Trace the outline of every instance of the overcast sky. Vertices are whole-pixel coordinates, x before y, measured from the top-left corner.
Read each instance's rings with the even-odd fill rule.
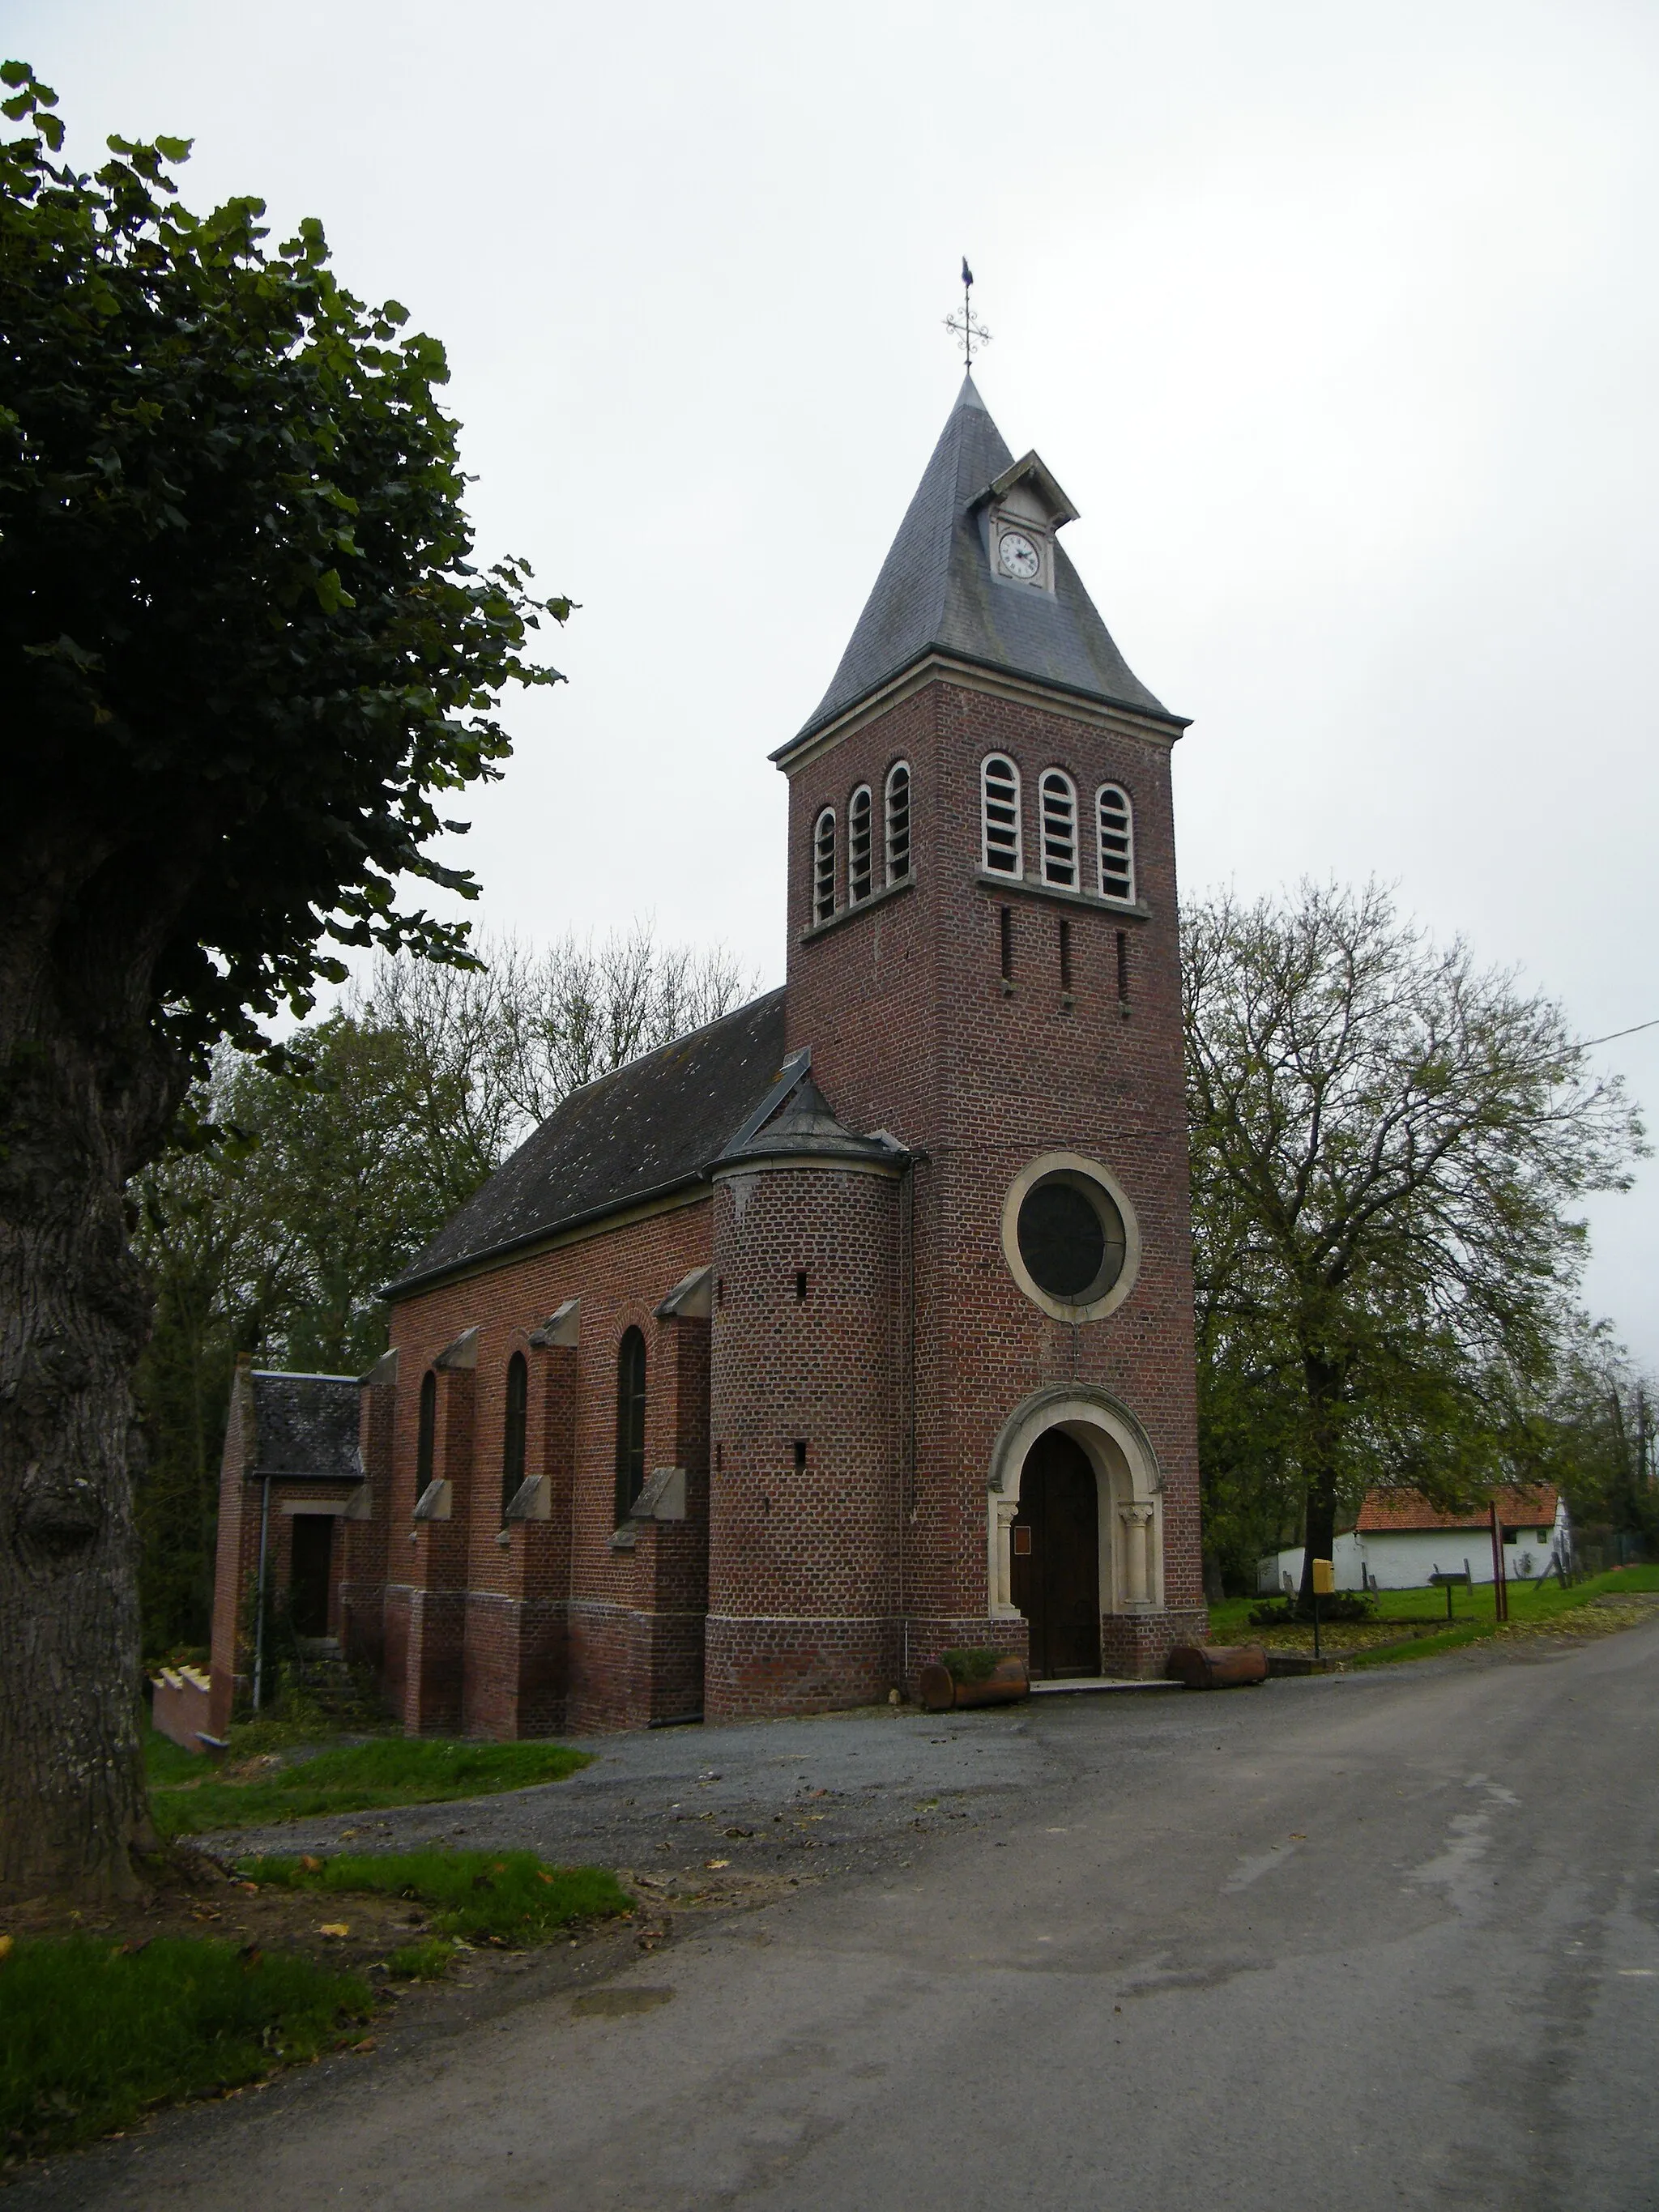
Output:
[[[1563,1000],[1587,1036],[1655,1018],[1655,717],[1659,13],[1650,5],[1255,0],[698,6],[189,0],[0,0],[7,44],[58,88],[75,153],[90,161],[105,131],[194,137],[185,198],[262,193],[277,225],[319,216],[352,289],[401,300],[448,348],[482,551],[516,550],[583,606],[553,650],[569,686],[508,704],[520,750],[465,840],[486,927],[539,938],[651,915],[665,938],[726,943],[769,983],[782,975],[784,784],[765,760],[819,699],[952,399],[961,371],[943,328],[964,251],[994,340],[977,380],[1011,447],[1038,448],[1082,512],[1066,542],[1132,667],[1194,726],[1176,752],[1182,884],[1264,892],[1307,876],[1392,880],[1408,911]],[[1659,1170],[1597,1206],[1589,1302],[1656,1364]],[[1659,1110],[1659,1028],[1598,1054]]]

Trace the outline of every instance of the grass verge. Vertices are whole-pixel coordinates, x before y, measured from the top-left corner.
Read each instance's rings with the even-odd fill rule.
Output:
[[[315,1816],[356,1813],[515,1790],[562,1778],[589,1763],[589,1755],[551,1742],[457,1743],[391,1737],[325,1749],[299,1760],[241,1777],[219,1770],[204,1771],[205,1761],[152,1735],[149,1752],[152,1815],[166,1838],[200,1834]]]
[[[1427,1632],[1405,1651],[1390,1651],[1388,1659],[1430,1655],[1432,1650],[1451,1650],[1493,1632],[1496,1627],[1492,1586],[1488,1584],[1454,1592],[1455,1619],[1444,1627],[1445,1591],[1433,1587],[1376,1593],[1376,1617],[1370,1628],[1421,1626]],[[1545,1584],[1510,1582],[1510,1628],[1555,1626],[1600,1597],[1659,1590],[1659,1565],[1642,1565],[1614,1570],[1563,1589],[1554,1582]],[[1210,1607],[1210,1632],[1214,1642],[1261,1640],[1270,1647],[1285,1639],[1286,1631],[1261,1630],[1249,1624],[1249,1613],[1261,1600],[1247,1598],[1226,1600]],[[1326,1626],[1325,1638],[1333,1650],[1341,1646],[1348,1623]],[[1304,1624],[1289,1633],[1291,1640],[1309,1641],[1311,1629]]]
[[[575,1923],[631,1911],[635,1903],[608,1871],[592,1867],[549,1868],[531,1851],[432,1851],[317,1857],[262,1856],[242,1861],[238,1870],[248,1881],[325,1893],[376,1893],[409,1899],[426,1908],[433,1935],[513,1946],[542,1941]],[[410,1955],[428,1949],[429,1942],[404,1948]]]
[[[125,1946],[84,1936],[20,1938],[0,1965],[0,2132],[8,2158],[62,2149],[131,2124],[156,2105],[236,2087],[349,2039],[373,2010],[372,1991],[361,1977],[329,1971],[306,1959],[240,1952],[229,1942],[179,1937]]]

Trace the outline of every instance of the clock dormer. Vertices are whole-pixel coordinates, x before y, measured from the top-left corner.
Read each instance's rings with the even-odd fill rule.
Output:
[[[1017,588],[1054,592],[1055,582],[1054,544],[1056,531],[1079,514],[1040,458],[1032,451],[1000,474],[982,494],[988,557],[995,581]]]

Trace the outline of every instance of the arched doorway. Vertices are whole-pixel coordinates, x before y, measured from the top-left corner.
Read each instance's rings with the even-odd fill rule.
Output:
[[[1062,1430],[1054,1427],[1039,1436],[1024,1459],[1019,1481],[1018,1508],[1011,1529],[1011,1592],[1012,1602],[1029,1624],[1030,1669],[1035,1678],[1096,1676],[1101,1671],[1100,1579],[1097,1476],[1093,1466],[1078,1443]]]
[[[1132,1411],[1097,1386],[1074,1383],[1045,1386],[1010,1413],[994,1440],[989,1469],[987,1527],[989,1613],[993,1619],[1012,1619],[1027,1613],[1027,1604],[1016,1601],[1013,1537],[1026,1487],[1042,1463],[1038,1449],[1056,1436],[1073,1445],[1092,1470],[1095,1486],[1094,1536],[1085,1540],[1084,1555],[1095,1558],[1098,1578],[1094,1617],[1107,1656],[1121,1644],[1115,1617],[1156,1613],[1164,1607],[1164,1539],[1162,1482],[1151,1439]],[[1037,1604],[1021,1565],[1020,1595]],[[1034,1523],[1026,1552],[1023,1559],[1036,1559]]]

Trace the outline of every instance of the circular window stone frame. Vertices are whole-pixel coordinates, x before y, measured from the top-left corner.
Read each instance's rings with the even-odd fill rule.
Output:
[[[1054,1152],[1032,1159],[1013,1179],[1004,1199],[1001,1225],[1003,1250],[1008,1268],[1024,1295],[1049,1316],[1072,1324],[1105,1318],[1128,1297],[1138,1278],[1141,1255],[1141,1240],[1136,1212],[1119,1182],[1100,1162],[1071,1152]],[[1123,1263],[1116,1279],[1100,1297],[1084,1304],[1067,1302],[1045,1291],[1033,1278],[1019,1249],[1018,1218],[1025,1200],[1036,1185],[1059,1174],[1094,1184],[1109,1198],[1122,1220],[1125,1243]]]

